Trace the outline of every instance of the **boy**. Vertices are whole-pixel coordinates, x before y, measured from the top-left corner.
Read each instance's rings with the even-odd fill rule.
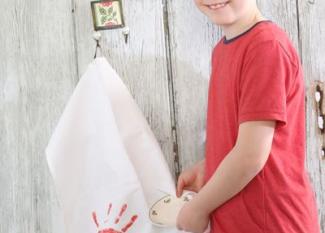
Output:
[[[264,19],[257,7],[256,0],[195,0],[196,6],[216,24],[221,26],[225,35],[215,47],[212,53],[212,71],[209,85],[206,152],[205,159],[180,175],[177,186],[177,197],[185,189],[199,192],[194,198],[180,210],[177,221],[177,227],[188,232],[201,233],[206,229],[210,219],[211,233],[320,233],[314,192],[305,169],[305,89],[302,71],[298,55],[287,36],[275,23]]]

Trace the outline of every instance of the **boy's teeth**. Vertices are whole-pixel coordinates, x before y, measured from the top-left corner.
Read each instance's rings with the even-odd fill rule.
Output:
[[[218,9],[225,6],[227,3],[225,2],[226,3],[221,3],[210,5],[208,6],[212,9]]]

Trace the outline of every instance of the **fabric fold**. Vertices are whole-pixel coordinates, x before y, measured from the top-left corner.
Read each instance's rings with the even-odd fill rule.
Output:
[[[92,61],[78,83],[62,114],[45,151],[50,171],[53,177],[57,192],[64,216],[66,233],[113,232],[139,232],[146,233],[164,232],[168,233],[177,232],[176,228],[162,229],[152,225],[148,217],[149,206],[167,193],[175,194],[175,184],[159,146],[143,115],[120,78],[104,57],[100,57]]]

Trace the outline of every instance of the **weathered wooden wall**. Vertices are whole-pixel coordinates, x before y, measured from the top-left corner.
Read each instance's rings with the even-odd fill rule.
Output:
[[[53,184],[47,168],[44,152],[45,147],[63,109],[79,78],[93,58],[95,44],[92,38],[93,33],[89,0],[54,1],[34,0],[28,2],[21,0],[2,0],[0,8],[0,19],[2,23],[0,33],[0,217],[0,232],[13,233],[56,233],[63,232],[60,214]],[[124,0],[124,11],[127,24],[130,28],[129,44],[124,43],[121,30],[103,31],[101,44],[104,54],[123,79],[145,115],[162,147],[171,170],[175,174],[204,156],[204,132],[205,128],[207,91],[209,77],[211,50],[221,35],[221,31],[209,22],[195,7],[193,1],[151,0]],[[325,2],[313,0],[281,0],[267,1],[259,0],[259,5],[266,16],[276,22],[287,31],[301,55],[305,71],[307,111],[307,167],[316,192],[322,229],[325,233],[325,161],[321,154],[324,138],[317,127],[317,113],[314,100],[315,80],[325,80],[325,18],[323,14],[325,10]]]

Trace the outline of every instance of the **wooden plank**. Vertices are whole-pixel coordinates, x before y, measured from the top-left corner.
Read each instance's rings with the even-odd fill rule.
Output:
[[[172,72],[172,76],[174,91],[177,136],[181,168],[184,169],[203,158],[205,149],[204,137],[205,133],[207,98],[207,94],[208,82],[210,74],[210,62],[212,49],[221,35],[217,27],[208,22],[207,18],[197,9],[193,1],[168,1],[169,27],[171,56]]]
[[[73,40],[73,30],[71,22],[70,1],[47,1],[35,0],[31,1],[15,0],[5,0],[1,2],[0,15],[1,26],[0,37],[1,48],[0,55],[0,173],[0,232],[13,233],[30,233],[63,232],[57,224],[61,222],[58,212],[58,205],[52,180],[49,174],[44,151],[51,133],[76,82],[75,55]]]
[[[321,135],[317,125],[317,119],[315,97],[314,98],[315,88],[314,82],[318,80],[324,83],[325,79],[325,45],[323,41],[325,33],[325,18],[323,13],[325,10],[325,1],[298,1],[299,17],[299,41],[302,54],[302,58],[307,89],[307,106],[306,110],[307,122],[307,165],[310,177],[313,183],[317,198],[318,208],[322,232],[325,232],[325,161],[322,157],[321,151],[324,139],[324,135]]]
[[[127,25],[130,29],[129,40],[128,44],[125,44],[121,29],[101,31],[102,36],[101,43],[104,55],[116,70],[123,80],[131,92],[135,100],[146,117],[163,150],[171,170],[174,171],[174,161],[172,137],[171,132],[171,119],[168,78],[167,71],[165,40],[163,26],[163,14],[161,1],[155,1],[139,0],[135,1],[127,0],[123,2],[125,20]],[[79,73],[82,73],[93,58],[95,43],[92,37],[93,31],[91,12],[90,5],[88,0],[75,1],[75,20],[78,50],[78,55]]]

